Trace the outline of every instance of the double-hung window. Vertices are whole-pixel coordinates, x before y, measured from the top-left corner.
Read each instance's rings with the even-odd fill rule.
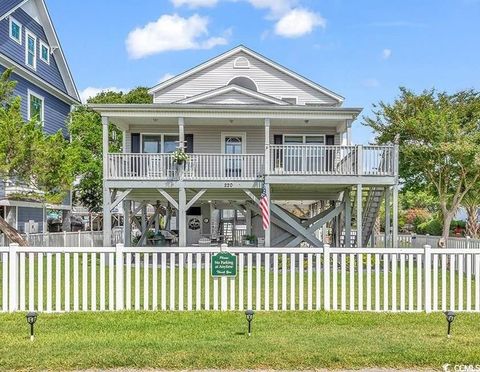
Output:
[[[44,118],[44,98],[41,96],[31,91],[28,91],[28,116],[29,120],[37,121],[42,123],[43,126]]]
[[[11,38],[21,45],[22,43],[22,25],[17,20],[12,17],[10,17],[9,28],[9,33]]]
[[[318,173],[324,171],[325,167],[325,153],[326,149],[321,145],[325,145],[325,135],[284,135],[284,144],[287,145],[284,155],[284,167],[286,171],[293,172]]]
[[[178,145],[179,137],[178,135],[158,134],[141,134],[141,148],[143,153],[151,154],[168,153],[173,153],[176,149]],[[144,159],[146,177],[170,177],[174,171],[172,165],[172,158],[163,156],[150,156]]]
[[[50,63],[50,49],[48,45],[42,41],[40,41],[40,59],[44,62],[48,64]]]
[[[26,62],[25,60],[26,65],[34,69],[36,69],[36,64],[37,44],[37,40],[35,35],[28,31],[26,33]]]

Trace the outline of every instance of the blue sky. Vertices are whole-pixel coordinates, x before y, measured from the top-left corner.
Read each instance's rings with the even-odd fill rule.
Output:
[[[128,89],[139,85],[152,86],[167,76],[175,75],[239,44],[243,44],[346,97],[344,106],[365,107],[363,114],[369,115],[372,103],[382,100],[391,101],[398,93],[398,86],[405,86],[416,91],[434,87],[451,92],[467,88],[480,89],[480,32],[478,25],[480,18],[480,0],[404,0],[400,1],[310,0],[88,0],[78,1],[46,0],[79,90],[86,92],[95,92],[105,88]],[[354,125],[354,142],[365,143],[372,140],[372,134],[360,124],[361,118]]]

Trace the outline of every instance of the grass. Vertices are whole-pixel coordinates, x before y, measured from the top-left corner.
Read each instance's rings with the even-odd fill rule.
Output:
[[[480,364],[480,315],[458,314],[453,326],[453,336],[450,340],[445,337],[446,324],[443,314],[306,312],[257,313],[253,322],[253,333],[251,337],[246,336],[246,322],[242,312],[143,312],[91,313],[41,314],[36,325],[36,339],[32,344],[28,337],[28,329],[23,313],[0,315],[0,370],[54,370],[130,368],[193,369],[278,369],[361,368],[371,367],[394,368],[429,368],[440,369],[443,364]]]

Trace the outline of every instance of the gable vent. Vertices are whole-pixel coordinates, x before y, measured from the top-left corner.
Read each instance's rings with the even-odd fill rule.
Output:
[[[245,57],[241,56],[241,57],[236,58],[234,62],[234,68],[241,68],[245,69],[250,67],[250,65],[249,60]]]

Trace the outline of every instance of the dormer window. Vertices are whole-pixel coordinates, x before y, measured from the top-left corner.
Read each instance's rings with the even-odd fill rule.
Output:
[[[21,23],[20,23],[12,17],[10,17],[10,23],[9,27],[10,33],[10,37],[15,41],[21,45],[22,44],[22,40],[21,36],[22,32],[22,27]]]
[[[234,78],[226,85],[235,85],[254,91],[258,91],[257,87],[254,81],[247,77],[243,76],[239,76]]]
[[[48,64],[50,63],[50,49],[48,45],[42,41],[40,41],[40,59],[44,62]]]
[[[246,57],[241,56],[241,57],[236,58],[234,62],[234,68],[242,69],[246,69],[250,68],[250,65],[249,61]]]
[[[36,51],[37,53],[36,43],[37,41],[35,35],[28,31],[26,31],[26,61],[26,65],[34,69],[36,69]]]

